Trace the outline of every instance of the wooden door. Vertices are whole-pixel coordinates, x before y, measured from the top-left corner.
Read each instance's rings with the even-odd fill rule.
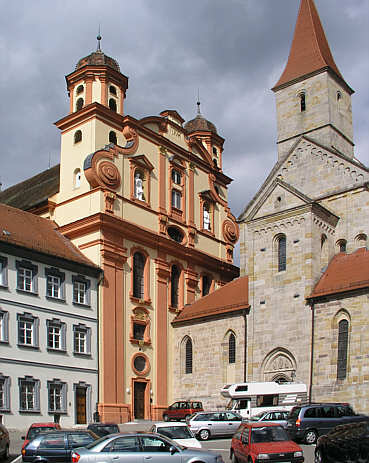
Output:
[[[142,382],[135,382],[134,385],[134,418],[137,419],[144,419],[145,417],[145,395],[146,383]]]
[[[86,388],[84,387],[76,387],[76,412],[77,416],[76,423],[79,424],[85,424],[87,423],[86,416]]]

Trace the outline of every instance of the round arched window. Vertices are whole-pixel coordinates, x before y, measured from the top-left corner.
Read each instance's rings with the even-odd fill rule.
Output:
[[[113,111],[117,111],[117,105],[115,99],[111,98],[109,100],[109,108],[113,110]]]

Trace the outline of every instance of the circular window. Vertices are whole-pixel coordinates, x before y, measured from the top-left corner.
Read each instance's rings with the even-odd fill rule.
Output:
[[[170,238],[179,243],[182,243],[184,236],[183,232],[178,228],[176,227],[168,227],[167,232]]]
[[[137,356],[134,360],[134,366],[137,371],[142,372],[143,372],[146,366],[146,359],[142,356]]]

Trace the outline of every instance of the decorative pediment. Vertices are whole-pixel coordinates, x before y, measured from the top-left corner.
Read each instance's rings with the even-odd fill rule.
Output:
[[[198,193],[200,197],[204,200],[207,200],[213,202],[217,202],[217,196],[215,196],[211,190],[204,190]]]
[[[195,136],[190,136],[187,141],[189,148],[193,153],[197,154],[210,164],[213,165],[212,157],[204,146],[201,140]]]
[[[130,157],[130,162],[144,169],[145,170],[152,171],[154,168],[153,164],[151,163],[147,157],[143,154],[139,155],[137,155]]]

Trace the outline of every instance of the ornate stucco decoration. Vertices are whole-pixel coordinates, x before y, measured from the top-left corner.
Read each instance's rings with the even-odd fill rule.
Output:
[[[223,221],[223,223],[222,227],[224,240],[228,243],[235,245],[239,238],[239,228],[236,222],[228,218]]]

